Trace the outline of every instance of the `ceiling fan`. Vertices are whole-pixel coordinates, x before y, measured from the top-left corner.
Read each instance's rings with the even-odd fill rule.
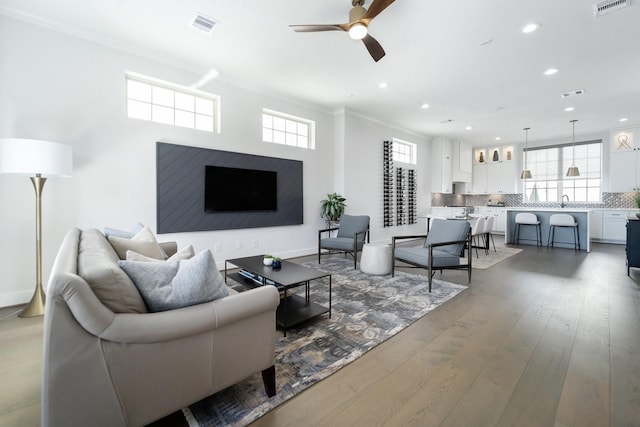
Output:
[[[368,10],[363,7],[364,0],[352,0],[352,8],[349,14],[349,22],[344,24],[314,25],[290,25],[293,30],[297,32],[344,31],[349,33],[351,38],[357,40],[362,40],[373,59],[377,62],[385,55],[385,51],[377,40],[368,34],[368,25],[374,18],[396,0],[373,0]]]

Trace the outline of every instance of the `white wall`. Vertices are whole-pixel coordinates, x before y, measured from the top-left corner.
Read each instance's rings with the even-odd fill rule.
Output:
[[[345,110],[345,142],[344,151],[345,165],[344,170],[345,184],[344,195],[347,199],[347,206],[346,213],[353,214],[365,214],[371,216],[370,231],[372,241],[389,241],[392,236],[397,235],[422,233],[426,231],[426,226],[422,220],[415,225],[383,227],[383,141],[398,138],[408,142],[417,144],[418,156],[416,168],[418,176],[418,215],[425,215],[429,201],[428,197],[430,185],[428,152],[430,147],[425,138],[400,130],[389,125],[360,116]],[[409,165],[401,165],[405,167],[412,167]],[[420,187],[424,182],[424,188]]]
[[[126,118],[124,71],[130,71],[185,85],[198,81],[200,76],[176,66],[165,64],[0,15],[0,137],[19,137],[56,141],[73,146],[74,173],[72,178],[47,180],[43,194],[43,280],[46,284],[58,246],[69,228],[128,228],[140,220],[156,231],[155,142],[160,141],[304,161],[304,225],[161,235],[159,240],[176,240],[181,247],[192,243],[198,252],[221,244],[222,250],[214,254],[220,268],[226,259],[268,252],[288,257],[315,253],[317,245],[317,230],[325,226],[319,215],[319,202],[330,192],[339,191],[347,196],[349,213],[367,213],[372,216],[372,240],[380,240],[392,235],[421,230],[423,226],[382,229],[382,140],[396,137],[419,144],[418,175],[427,176],[427,150],[422,139],[386,125],[343,112],[336,114],[320,106],[292,102],[232,86],[216,80],[201,89],[220,95],[222,100],[222,133],[214,134]],[[28,302],[35,284],[35,199],[30,179],[22,176],[0,175],[0,307]],[[311,119],[316,122],[316,150],[308,150],[263,143],[260,129],[262,107]],[[426,196],[419,197],[419,211],[425,211]],[[256,239],[259,247],[251,247]]]

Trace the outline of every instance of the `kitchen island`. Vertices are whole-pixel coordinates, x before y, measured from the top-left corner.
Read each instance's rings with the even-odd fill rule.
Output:
[[[580,243],[580,250],[590,252],[591,248],[591,239],[589,231],[590,227],[590,209],[576,209],[568,207],[564,208],[510,208],[506,207],[506,221],[505,244],[512,244],[515,240],[515,217],[518,213],[525,212],[536,214],[541,224],[542,241],[543,246],[547,246],[550,226],[549,222],[551,215],[561,213],[572,215],[578,223],[578,232]],[[570,228],[556,227],[554,243],[554,247],[574,249],[573,236],[574,230]],[[536,244],[536,232],[534,227],[520,227],[520,244]]]

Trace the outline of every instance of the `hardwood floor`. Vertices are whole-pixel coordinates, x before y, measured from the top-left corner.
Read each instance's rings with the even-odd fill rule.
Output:
[[[474,270],[470,288],[343,369],[300,394],[253,423],[257,427],[322,425],[340,426],[389,425],[446,426],[640,426],[640,269],[627,278],[623,246],[595,244],[590,254],[564,249],[548,250],[523,245],[524,252],[487,270]],[[42,319],[5,318],[16,309],[0,309],[0,426],[39,426],[39,397]],[[446,271],[443,279],[466,284],[465,272]],[[156,425],[186,425],[180,415],[175,414]]]

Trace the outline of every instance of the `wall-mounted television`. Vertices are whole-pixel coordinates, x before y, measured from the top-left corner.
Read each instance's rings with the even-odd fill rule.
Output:
[[[259,211],[277,211],[277,171],[247,169],[207,165],[205,169],[205,212],[236,212]]]

